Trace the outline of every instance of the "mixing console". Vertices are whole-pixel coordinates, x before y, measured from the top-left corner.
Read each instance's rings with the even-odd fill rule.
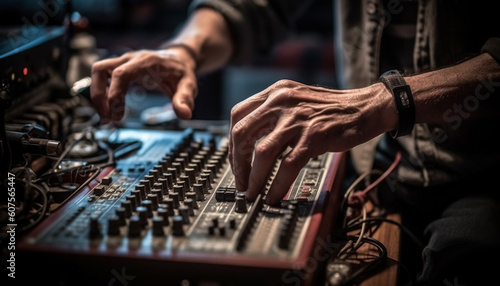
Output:
[[[28,265],[18,267],[18,271],[27,271],[40,274],[34,277],[58,285],[68,285],[96,283],[91,285],[244,285],[305,285],[312,284],[333,244],[329,235],[336,216],[337,191],[341,178],[343,154],[329,153],[310,159],[279,206],[271,206],[264,203],[265,189],[255,201],[246,201],[244,192],[236,191],[233,175],[227,159],[228,150],[226,137],[192,130],[178,131],[161,131],[122,129],[109,136],[118,142],[139,141],[143,144],[140,150],[101,171],[92,182],[24,238],[18,245],[18,263]],[[19,277],[34,278],[26,273],[19,273]],[[271,173],[269,184],[274,179]],[[279,166],[278,160],[274,173]]]

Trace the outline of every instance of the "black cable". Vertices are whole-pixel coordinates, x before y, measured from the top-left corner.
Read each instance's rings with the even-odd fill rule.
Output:
[[[92,130],[88,128],[84,130],[83,130],[79,138],[77,138],[73,141],[71,143],[58,158],[56,162],[53,165],[51,169],[47,171],[44,175],[48,175],[52,173],[54,173],[57,168],[57,167],[77,143],[84,139],[87,135],[87,133],[91,131]]]
[[[66,169],[56,172],[47,173],[39,177],[35,182],[51,180],[49,179],[60,176],[67,175],[73,173],[80,174],[85,173],[89,173],[106,167],[115,165],[116,164],[115,160],[131,152],[138,150],[142,146],[142,142],[137,141],[123,143],[114,150],[107,144],[104,142],[100,143],[100,147],[106,150],[107,154],[87,158],[83,161],[87,163],[100,162],[107,158],[108,159],[106,163],[84,165]]]
[[[42,187],[38,185],[34,184],[28,183],[31,187],[30,189],[38,192],[39,195],[42,200],[41,204],[41,210],[37,210],[33,212],[33,215],[26,217],[25,221],[26,225],[22,225],[21,230],[22,233],[26,232],[32,229],[41,222],[48,212],[49,200],[47,194],[48,191],[47,186]],[[31,211],[33,206],[30,206]]]
[[[383,266],[387,261],[387,250],[381,242],[370,237],[359,237],[359,235],[352,235],[339,238],[339,241],[346,240],[347,242],[343,249],[337,253],[336,257],[332,259],[327,266],[327,275],[326,280],[328,286],[341,286],[356,285],[361,282],[374,273],[374,271]],[[366,243],[372,245],[378,250],[378,255],[369,255],[369,253],[363,253],[363,258],[358,258],[358,249]],[[362,242],[356,246],[353,242],[358,240]],[[348,250],[351,248],[350,252],[345,253],[344,250]],[[367,263],[367,258],[373,259]],[[360,262],[351,262],[356,260]],[[341,253],[346,255],[338,255]]]
[[[384,217],[372,217],[364,220],[361,220],[346,227],[346,231],[348,232],[352,230],[358,229],[363,223],[368,222],[385,222],[393,224],[397,226],[412,239],[417,246],[421,249],[425,248],[423,244],[410,230],[400,223],[396,221],[388,219]]]
[[[113,150],[106,142],[102,141],[98,141],[99,146],[102,149],[106,150],[106,154],[102,154],[87,158],[79,159],[88,163],[97,163],[106,160],[111,164],[113,162],[117,159],[133,151],[138,150],[142,146],[142,142],[138,141],[122,143]]]
[[[372,261],[363,266],[356,270],[348,276],[347,280],[344,281],[344,285],[351,285],[362,280],[366,275],[380,267],[387,262],[387,250],[385,246],[379,241],[370,237],[362,237],[361,240],[363,243],[367,243],[376,247],[379,251],[379,256]],[[346,239],[349,240],[356,240],[360,238],[357,234],[352,236],[347,236]]]
[[[23,194],[23,196],[16,196],[16,209],[15,213],[16,221],[20,234],[25,233],[40,223],[47,213],[49,204],[49,200],[47,195],[48,189],[48,185],[38,185],[33,183],[33,179],[34,173],[32,169],[25,167],[19,167],[10,170],[15,176],[15,185],[18,192]],[[5,222],[2,222],[2,226],[4,226]]]
[[[74,191],[61,203],[50,212],[52,212],[56,211],[58,209],[71,199],[74,195],[78,193],[91,182],[100,174],[101,168],[97,168],[95,172],[83,183]]]
[[[21,167],[10,170],[15,175],[16,197],[16,207],[19,209],[16,213],[16,221],[23,222],[26,216],[28,216],[32,206],[33,200],[31,189],[32,185],[30,183],[34,175],[34,171],[29,168],[25,167]],[[23,197],[19,196],[18,193],[21,193],[21,189],[23,192]],[[20,200],[24,197],[24,201]]]

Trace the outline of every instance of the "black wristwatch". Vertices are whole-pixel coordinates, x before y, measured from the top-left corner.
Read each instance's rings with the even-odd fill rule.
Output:
[[[415,107],[411,90],[398,70],[390,70],[381,75],[379,79],[387,88],[392,94],[395,100],[399,122],[397,129],[389,132],[392,137],[395,138],[409,134],[412,132],[415,122]]]

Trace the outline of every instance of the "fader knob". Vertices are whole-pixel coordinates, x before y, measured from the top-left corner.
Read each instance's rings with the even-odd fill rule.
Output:
[[[144,179],[149,181],[149,184],[146,184],[146,190],[148,194],[151,190],[156,179],[154,175],[146,175],[145,174]]]
[[[191,178],[187,175],[182,175],[179,177],[179,181],[181,181],[185,182],[185,188],[189,189],[194,181],[194,178],[192,181]]]
[[[121,203],[121,207],[122,207],[125,209],[125,213],[126,217],[130,217],[132,214],[132,206],[131,201],[127,200],[126,201],[122,201]]]
[[[236,229],[236,219],[235,217],[231,217],[229,221],[229,227],[232,229]]]
[[[152,206],[153,210],[156,210],[158,208],[159,200],[158,194],[154,193],[151,193],[147,195],[147,200],[151,201]],[[155,191],[155,189],[152,190]],[[157,190],[160,191],[162,190]]]
[[[201,160],[197,159],[194,159],[190,161],[192,162],[188,164],[188,167],[193,169],[195,174],[199,173],[201,170]],[[192,178],[195,179],[196,179],[196,177]]]
[[[172,178],[172,182],[175,182],[177,179],[178,172],[176,168],[174,167],[169,167],[171,168],[167,168],[167,173],[170,173]]]
[[[147,193],[149,193],[149,181],[147,180],[140,180],[141,183],[136,185],[135,188],[135,189],[140,191],[140,196],[141,200],[145,198]]]
[[[189,198],[186,198],[184,201],[184,205],[188,207],[188,212],[190,216],[194,216],[195,215],[194,210],[196,208],[195,205],[197,202]]]
[[[211,175],[208,171],[206,172],[201,173],[201,177],[200,182],[205,182],[206,186],[204,190],[204,193],[207,194],[210,189],[211,191],[212,187],[211,182],[212,180]]]
[[[183,172],[185,168],[187,163],[185,158],[181,157],[177,157],[179,158],[175,158],[174,163],[172,163],[173,167],[174,165],[175,167],[179,173]],[[177,162],[180,165],[178,166],[177,167]]]
[[[191,168],[189,167],[185,169],[185,173],[186,175],[189,179],[190,186],[196,182],[196,172],[194,168]]]
[[[190,224],[189,212],[189,208],[187,206],[183,205],[182,205],[178,207],[179,215],[183,218],[184,224]]]
[[[172,173],[168,172],[163,174],[165,179],[167,183],[167,187],[170,188],[174,187],[173,186],[174,176]],[[169,193],[167,192],[163,193],[165,194],[165,195]]]
[[[140,190],[136,188],[140,185],[137,185],[135,190],[133,190],[130,192],[133,197],[134,195],[136,202],[136,208],[139,205],[142,200],[142,195]]]
[[[122,206],[121,208],[117,208],[115,212],[117,217],[119,218],[120,225],[126,225],[126,212],[124,208]]]
[[[199,201],[204,201],[205,199],[205,197],[203,189],[203,185],[200,183],[195,183],[197,184],[193,184],[193,191],[195,192],[196,196],[196,200]]]
[[[167,212],[169,216],[173,216],[175,212],[174,211],[175,207],[174,202],[172,198],[165,198],[162,202],[163,205],[164,203],[167,207]]]
[[[241,196],[237,196],[235,200],[235,205],[236,203],[235,210],[236,212],[241,213],[246,213],[247,211],[246,199],[245,198]]]
[[[138,201],[136,196],[132,195],[127,195],[126,198],[129,202],[130,200],[131,205],[131,209],[134,210],[135,210],[138,204]]]
[[[175,170],[177,175],[181,174],[183,172],[182,165],[177,159],[172,163],[172,166]]]
[[[196,193],[192,191],[190,191],[185,194],[186,195],[186,199],[190,199],[196,201]]]
[[[101,237],[100,223],[99,222],[97,218],[97,217],[92,216],[90,219],[89,236],[90,239],[98,238]]]
[[[108,229],[107,234],[111,236],[118,235],[120,234],[120,223],[121,225],[120,219],[118,216],[114,215],[115,216],[110,217],[108,221]]]
[[[102,178],[101,183],[104,185],[110,185],[112,183],[112,179],[111,176],[106,176]]]
[[[146,209],[147,218],[151,218],[153,215],[153,204],[151,200],[150,200],[147,199],[142,201],[142,207],[145,207]],[[137,208],[137,211],[139,211],[139,208]]]
[[[175,192],[171,192],[169,195],[169,198],[172,199],[174,207],[174,208],[178,208],[179,206],[179,193]]]
[[[131,217],[130,220],[128,228],[128,237],[137,237],[141,236],[141,229],[142,229],[141,225],[141,221],[139,217],[135,215]]]
[[[105,189],[103,185],[99,185],[94,188],[93,193],[96,196],[101,196],[105,191]]]
[[[172,227],[172,231],[174,236],[183,236],[184,234],[183,223],[184,225],[184,220],[182,216],[178,215],[179,216],[174,216],[172,219],[173,226]]]
[[[220,224],[218,228],[219,230],[219,235],[221,236],[225,236],[226,234],[226,229],[225,224],[221,224],[221,226]]]
[[[160,205],[160,206],[157,211],[157,215],[162,217],[163,219],[164,226],[168,226],[169,224],[169,217],[166,205]]]
[[[154,216],[152,219],[152,232],[154,236],[162,236],[165,234],[163,229],[164,225],[163,217],[159,216]]]
[[[159,178],[158,181],[159,182],[154,185],[159,184],[161,185],[160,189],[161,191],[161,195],[168,195],[168,183],[167,178]],[[155,188],[157,188],[156,186]]]
[[[155,178],[159,179],[159,177],[161,177],[164,172],[163,170],[163,166],[160,164],[156,165],[152,168],[157,171],[156,174],[152,173],[158,177]],[[161,164],[161,161],[160,162]],[[151,175],[151,172],[150,173]]]
[[[184,201],[184,189],[183,185],[179,184],[175,184],[172,193],[176,193],[177,194],[177,198],[182,201],[183,199]],[[179,181],[178,183],[180,183]]]
[[[141,227],[146,227],[148,224],[148,212],[147,208],[143,206],[139,206],[138,208],[137,206],[137,211],[139,219],[140,219]]]
[[[154,184],[154,183],[159,177],[159,171],[157,169],[153,169],[149,171],[149,175],[152,176],[152,182],[150,179],[150,183],[153,184]]]

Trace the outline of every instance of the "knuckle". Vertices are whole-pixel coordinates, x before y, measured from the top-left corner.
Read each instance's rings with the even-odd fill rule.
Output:
[[[126,68],[118,67],[112,71],[112,78],[119,79],[124,78],[126,76],[127,72]]]
[[[141,50],[136,51],[132,50],[134,51],[127,51],[123,53],[120,57],[123,58],[130,58],[141,54],[144,52]]]
[[[289,87],[292,83],[294,81],[287,79],[281,79],[277,81],[274,85],[278,87]]]
[[[300,162],[301,164],[303,160],[299,157],[291,155],[284,157],[281,163],[283,166],[287,167],[291,167],[298,166]]]
[[[231,110],[230,114],[231,118],[239,117],[239,115],[242,111],[242,107],[243,103],[241,102],[240,102],[236,104],[231,108]]]
[[[284,79],[277,82],[273,87],[272,92],[268,100],[272,103],[280,106],[284,104],[285,105],[290,105],[290,104],[293,99],[293,87],[291,83],[293,81]]]
[[[265,139],[263,139],[255,148],[255,154],[256,156],[260,156],[263,158],[272,158],[270,157],[274,155],[273,149],[274,144],[275,145],[273,140]]]
[[[104,61],[98,61],[94,63],[93,63],[91,67],[91,73],[98,73],[106,69],[106,66]]]
[[[237,122],[233,127],[231,133],[231,137],[234,138],[232,139],[237,141],[239,140],[244,136],[246,127],[245,129],[244,123],[243,125],[241,121],[239,122]]]
[[[284,157],[282,161],[282,164],[289,167],[301,167],[305,165],[309,159],[313,157],[312,155],[312,151],[308,148],[304,148],[296,147],[297,148],[295,149],[300,148],[300,150],[295,150],[295,152],[291,152]]]
[[[139,52],[134,56],[134,59],[142,61],[147,63],[151,63],[158,64],[159,62],[159,58],[158,54],[153,52],[143,50]]]

